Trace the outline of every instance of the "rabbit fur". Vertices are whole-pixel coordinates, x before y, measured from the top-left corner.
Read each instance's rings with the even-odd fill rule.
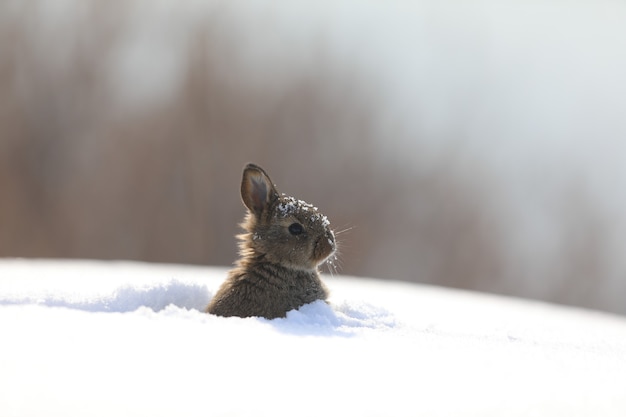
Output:
[[[245,232],[238,236],[240,240],[240,258],[206,308],[206,312],[220,316],[237,316],[242,317],[259,316],[269,319],[285,317],[287,312],[317,300],[326,300],[329,292],[321,280],[317,267],[336,251],[335,237],[327,217],[320,213],[316,207],[297,199],[280,194],[265,171],[257,165],[249,164],[244,168],[241,186],[241,198],[248,211],[242,225]]]

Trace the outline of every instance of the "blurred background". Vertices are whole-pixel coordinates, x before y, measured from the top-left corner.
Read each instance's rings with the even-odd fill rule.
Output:
[[[245,210],[238,195],[242,168],[247,161],[262,165],[283,192],[315,204],[341,231],[341,273],[456,287],[531,298],[626,314],[626,3],[619,1],[462,1],[458,0],[297,2],[136,1],[106,2],[75,0],[36,1],[4,0],[0,2],[0,257],[95,258],[230,266],[238,254],[234,236]]]

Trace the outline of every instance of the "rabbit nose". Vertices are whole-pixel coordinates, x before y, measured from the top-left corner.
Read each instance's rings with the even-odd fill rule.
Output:
[[[333,252],[336,249],[336,245],[334,232],[331,230],[330,230],[326,233],[326,237],[329,244]]]
[[[314,247],[312,259],[317,263],[322,262],[331,255],[335,252],[336,248],[335,238],[332,231],[328,231],[317,240]]]

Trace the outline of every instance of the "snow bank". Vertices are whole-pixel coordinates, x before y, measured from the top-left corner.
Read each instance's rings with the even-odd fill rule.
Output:
[[[253,415],[466,416],[538,415],[557,416],[626,416],[626,320],[621,317],[524,301],[431,287],[348,278],[325,278],[332,292],[331,305],[319,302],[289,313],[286,319],[220,318],[200,312],[226,275],[224,269],[214,268],[110,262],[0,260],[0,412],[1,416],[168,415]]]

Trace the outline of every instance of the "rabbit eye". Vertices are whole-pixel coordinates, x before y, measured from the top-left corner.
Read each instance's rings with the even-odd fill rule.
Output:
[[[293,235],[300,235],[304,230],[302,225],[298,223],[292,223],[288,228],[289,232]]]

